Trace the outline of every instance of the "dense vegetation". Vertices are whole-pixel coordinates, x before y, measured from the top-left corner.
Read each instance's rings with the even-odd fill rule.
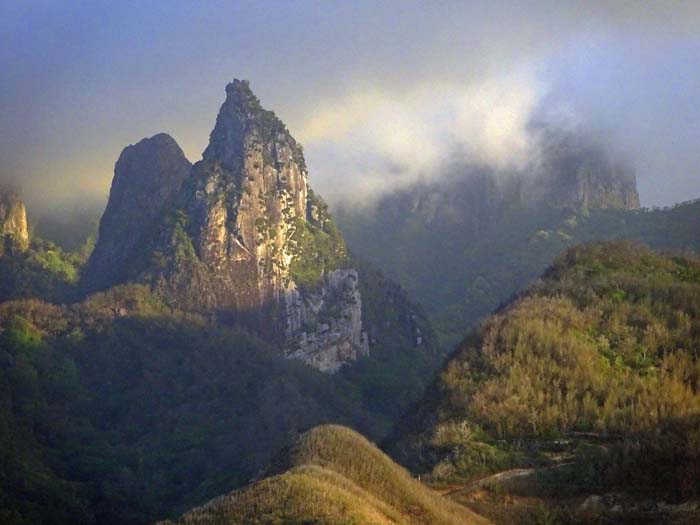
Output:
[[[238,330],[213,327],[198,319],[167,311],[141,287],[114,290],[68,310],[37,302],[7,303],[3,306],[3,416],[2,449],[10,478],[3,479],[4,507],[15,519],[12,523],[143,523],[153,517],[180,510],[245,482],[294,434],[322,421],[346,421],[372,432],[350,384],[344,391],[333,379],[295,362],[281,360],[264,343]]]
[[[28,250],[9,252],[0,258],[0,301],[27,298],[40,298],[54,302],[59,302],[73,300],[78,297],[78,284],[80,268],[87,258],[90,251],[68,252],[51,242],[38,239],[33,239]]]
[[[346,428],[331,425],[316,428],[301,436],[297,442],[277,458],[270,476],[250,486],[213,501],[206,506],[189,513],[175,523],[202,524],[228,523],[285,524],[313,523],[321,525],[362,524],[422,524],[447,525],[487,523],[486,521],[448,500],[444,500],[416,480],[360,435]]]
[[[699,496],[700,453],[698,448],[700,401],[700,259],[693,256],[664,256],[637,245],[626,243],[604,243],[573,248],[561,255],[539,283],[501,312],[491,317],[473,337],[467,339],[449,362],[415,420],[414,427],[426,430],[400,443],[395,450],[418,468],[431,468],[434,477],[444,479],[470,479],[487,472],[539,461],[532,450],[568,438],[587,437],[608,443],[603,448],[583,441],[574,453],[581,468],[572,478],[601,490],[621,489],[679,500]]]
[[[414,210],[416,196],[411,193],[387,197],[378,203],[375,210],[341,210],[336,214],[339,225],[352,252],[378,266],[388,277],[397,281],[425,308],[441,338],[444,348],[451,349],[484,318],[538,278],[556,256],[568,247],[592,241],[628,239],[640,241],[655,249],[671,249],[679,251],[700,248],[700,202],[690,202],[667,209],[629,211],[625,210],[582,210],[543,206],[531,207],[500,205],[474,200],[471,193],[462,194],[457,186],[450,196],[456,203],[439,201],[437,205]],[[439,192],[425,194],[426,199],[448,199]]]
[[[292,250],[292,259],[290,265],[290,276],[295,283],[300,286],[313,286],[317,284],[325,272],[331,271],[346,266],[348,256],[344,240],[334,221],[328,212],[328,208],[324,201],[310,189],[307,200],[308,218],[297,218],[294,225],[294,233],[291,240]]]
[[[399,415],[418,399],[439,358],[431,328],[398,287],[367,266],[360,267],[366,328],[372,337],[372,355],[330,377],[296,361],[282,359],[279,350],[242,329],[170,309],[145,286],[124,285],[74,303],[82,257],[35,238],[31,250],[0,258],[2,282],[7,284],[5,298],[26,298],[0,303],[0,510],[0,522],[9,524],[76,523],[142,523],[175,514],[247,482],[266,465],[276,452],[301,432],[324,421],[350,424],[377,440],[388,433]],[[37,298],[70,303],[63,307]],[[421,333],[420,345],[410,334]]]

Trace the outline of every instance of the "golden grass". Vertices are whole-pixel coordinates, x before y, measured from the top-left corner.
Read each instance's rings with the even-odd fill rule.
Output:
[[[363,437],[350,429],[333,425],[326,425],[314,429],[303,435],[293,447],[281,456],[275,468],[277,474],[215,500],[186,514],[171,524],[184,525],[228,525],[232,524],[279,525],[287,524],[330,525],[445,525],[485,524],[489,522],[458,504],[440,496],[419,482]]]

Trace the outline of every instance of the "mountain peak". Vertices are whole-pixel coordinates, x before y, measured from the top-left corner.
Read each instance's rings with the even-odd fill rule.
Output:
[[[85,283],[89,291],[103,289],[135,277],[149,262],[139,256],[151,249],[157,241],[160,222],[164,214],[171,210],[191,169],[191,165],[175,140],[167,133],[160,133],[124,148],[115,166],[115,172],[107,207],[100,222],[98,242],[86,268]]]
[[[287,143],[290,148],[295,160],[301,167],[305,166],[301,149],[289,133],[283,122],[273,112],[263,108],[260,101],[252,91],[248,81],[236,79],[226,87],[226,98],[218,113],[215,126],[210,135],[210,142],[203,154],[204,161],[218,162],[225,168],[232,171],[239,171],[243,169],[242,150],[254,145],[250,142],[260,142],[268,161],[274,162],[272,146],[280,140]]]
[[[226,86],[226,91],[227,95],[231,94],[243,98],[252,98],[259,103],[259,101],[252,91],[250,87],[250,81],[243,79],[233,79],[233,81]]]
[[[99,240],[85,275],[110,286],[128,280],[149,281],[162,297],[179,309],[223,316],[241,321],[285,348],[285,355],[303,360],[324,371],[335,371],[346,362],[368,352],[368,336],[362,331],[361,304],[358,273],[347,265],[345,244],[321,200],[309,190],[302,149],[274,113],[263,108],[245,80],[235,80],[229,84],[202,160],[191,167],[173,139],[162,133],[126,148],[117,163],[109,203],[101,224]]]

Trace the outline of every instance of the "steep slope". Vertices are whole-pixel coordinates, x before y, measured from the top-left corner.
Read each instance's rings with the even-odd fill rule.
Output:
[[[233,524],[256,523],[264,524],[309,523],[327,524],[352,523],[393,524],[479,524],[487,521],[450,501],[445,500],[417,481],[359,434],[340,426],[323,426],[314,429],[301,436],[295,445],[278,459],[275,469],[278,473],[233,493],[216,499],[190,512],[171,524]]]
[[[99,241],[91,255],[84,277],[85,285],[88,290],[102,290],[134,278],[147,269],[152,262],[149,258],[159,241],[161,223],[165,215],[171,212],[179,196],[184,182],[189,175],[191,165],[174,139],[166,134],[159,134],[139,142],[124,149],[115,166],[115,173],[108,203],[100,224]]]
[[[394,449],[397,457],[419,471],[429,471],[434,479],[464,483],[489,473],[516,467],[551,466],[537,478],[531,477],[529,488],[552,492],[563,498],[575,495],[616,491],[628,497],[677,502],[700,497],[695,479],[700,469],[700,455],[696,446],[700,408],[700,260],[693,256],[662,256],[640,246],[626,243],[606,243],[572,248],[559,258],[538,283],[489,320],[458,349],[423,402],[411,414]]]
[[[369,354],[369,338],[362,326],[362,301],[356,269],[349,267],[345,244],[322,200],[309,189],[302,149],[274,113],[263,108],[245,80],[230,83],[202,160],[190,167],[176,143],[166,135],[156,135],[124,150],[117,165],[109,203],[101,223],[99,239],[85,272],[86,290],[97,290],[125,282],[145,282],[167,302],[178,309],[216,316],[251,328],[267,339],[284,348],[285,355],[302,360],[323,371],[336,372],[346,363]]]
[[[9,252],[26,250],[29,245],[29,232],[25,205],[15,192],[7,190],[0,190],[0,235],[2,238],[2,243],[0,243],[0,255]]]
[[[471,328],[514,294],[532,283],[562,250],[583,242],[624,239],[637,240],[657,249],[696,250],[700,247],[700,202],[689,202],[669,209],[637,210],[610,208],[555,206],[548,202],[524,205],[513,192],[504,198],[496,181],[486,175],[418,185],[382,199],[373,212],[355,213],[348,210],[337,210],[338,223],[353,253],[376,264],[388,277],[397,281],[427,310],[448,349],[458,343]]]
[[[284,125],[272,112],[264,110],[245,82],[235,81],[227,86],[227,97],[221,108],[202,161],[195,165],[184,208],[188,223],[186,230],[190,236],[196,259],[172,270],[175,276],[167,279],[173,295],[186,307],[243,312],[260,310],[280,303],[291,280],[292,239],[296,226],[305,226],[308,206],[307,175],[301,148],[291,136]],[[197,271],[197,279],[184,279],[182,273]],[[343,246],[338,246],[340,260],[344,257]]]

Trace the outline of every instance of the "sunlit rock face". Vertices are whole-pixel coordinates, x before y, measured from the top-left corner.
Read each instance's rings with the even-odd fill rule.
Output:
[[[283,298],[284,292],[290,284],[290,265],[293,255],[291,240],[298,220],[305,221],[307,202],[307,174],[301,148],[291,136],[282,122],[271,112],[263,109],[245,81],[235,81],[227,86],[227,97],[221,108],[202,161],[193,168],[191,185],[188,189],[186,213],[190,222],[189,230],[198,262],[207,269],[199,273],[206,281],[187,282],[184,288],[173,290],[183,306],[194,309],[252,311],[274,307]]]
[[[87,283],[90,290],[130,280],[149,281],[158,295],[176,307],[246,324],[284,350],[286,356],[299,359],[330,373],[369,351],[366,337],[362,331],[361,303],[357,272],[347,268],[346,247],[322,200],[310,191],[302,149],[274,113],[263,109],[246,81],[234,81],[226,87],[226,96],[202,159],[191,168],[174,141],[152,145],[155,137],[126,149],[118,162],[109,203],[101,224],[99,242],[89,265]]]
[[[98,241],[86,268],[85,283],[89,290],[103,289],[135,278],[151,264],[149,255],[156,247],[160,239],[163,217],[172,210],[181,192],[183,184],[190,173],[191,165],[174,139],[166,134],[159,134],[127,147],[123,150],[115,166],[115,173],[108,203],[100,224]]]
[[[25,204],[15,192],[0,190],[0,234],[2,237],[0,244],[0,256],[11,251],[22,251],[27,249],[29,245],[29,234]]]

